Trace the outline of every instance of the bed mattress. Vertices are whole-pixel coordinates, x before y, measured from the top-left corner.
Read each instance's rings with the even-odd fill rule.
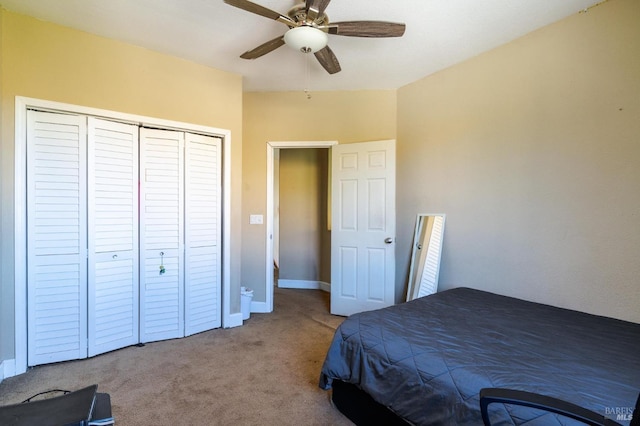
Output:
[[[468,288],[456,288],[380,310],[351,315],[337,329],[321,371],[320,388],[330,389],[334,379],[354,384],[400,417],[415,425],[480,425],[479,390],[486,387],[518,389],[560,398],[614,419],[634,406],[640,387],[640,324],[549,306]],[[490,413],[495,425],[538,425],[570,424],[561,418],[525,407],[492,404]]]

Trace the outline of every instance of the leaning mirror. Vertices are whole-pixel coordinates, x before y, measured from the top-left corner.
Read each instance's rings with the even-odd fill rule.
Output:
[[[437,291],[440,265],[445,218],[445,214],[419,214],[417,216],[413,242],[412,252],[407,290],[407,301],[420,297],[435,293]]]

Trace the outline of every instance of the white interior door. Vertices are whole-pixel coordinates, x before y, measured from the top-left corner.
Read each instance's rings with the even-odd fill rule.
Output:
[[[27,264],[28,366],[87,357],[87,310],[86,181],[86,117],[33,111],[27,111]]]
[[[217,138],[187,133],[185,137],[185,312],[185,335],[193,334],[221,326],[221,252],[220,247],[221,225],[221,171],[220,167],[221,157],[221,140]]]
[[[139,342],[138,239],[138,126],[97,119],[88,116],[88,319],[88,355],[91,356],[135,344]]]
[[[184,176],[183,170],[184,154],[184,133],[180,132],[142,128],[140,132],[140,248],[140,342],[146,342],[180,337],[184,337]]]
[[[395,140],[339,145],[332,148],[332,185],[331,314],[348,316],[354,313],[385,307],[394,304],[395,292]]]

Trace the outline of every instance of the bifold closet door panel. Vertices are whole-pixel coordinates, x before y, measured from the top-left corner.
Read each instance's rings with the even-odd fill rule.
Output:
[[[86,181],[86,117],[33,111],[27,112],[27,269],[28,361],[29,366],[87,357],[87,322]]]
[[[88,324],[88,355],[91,356],[139,343],[138,228],[138,126],[88,117]]]
[[[184,133],[172,131],[141,128],[140,133],[140,342],[147,342],[180,337],[184,335]]]
[[[221,253],[220,248],[221,226],[221,140],[217,138],[186,133],[185,138],[185,286],[185,334],[190,335],[221,326]]]

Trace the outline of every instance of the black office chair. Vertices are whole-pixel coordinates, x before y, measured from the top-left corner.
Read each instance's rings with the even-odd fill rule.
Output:
[[[59,390],[42,392],[18,404],[0,406],[0,425],[7,426],[58,425],[75,426],[99,425],[104,426],[114,424],[114,420],[111,414],[110,394],[97,392],[97,385],[92,385],[76,391],[63,391]],[[34,399],[39,396],[53,392],[62,393],[58,396],[42,399]]]
[[[483,388],[480,392],[480,405],[482,418],[485,426],[490,426],[491,424],[488,412],[488,406],[492,403],[500,403],[524,406],[544,410],[565,416],[582,422],[588,425],[595,426],[622,426],[614,420],[606,418],[602,415],[571,403],[556,398],[529,392],[517,390],[500,388]],[[639,395],[630,426],[640,426],[640,395]]]

